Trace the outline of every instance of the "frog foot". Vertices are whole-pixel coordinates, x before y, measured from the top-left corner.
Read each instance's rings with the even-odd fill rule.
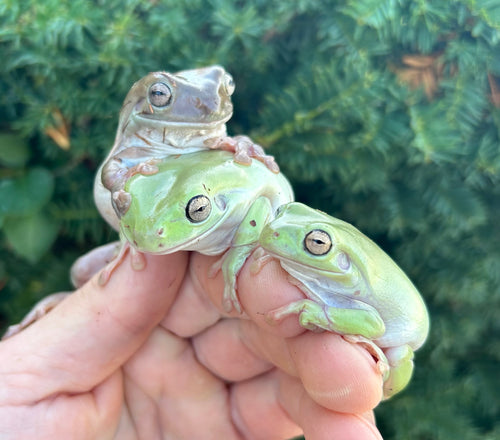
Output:
[[[279,167],[273,156],[266,154],[263,148],[259,145],[254,143],[248,136],[241,136],[229,137],[227,136],[222,138],[211,148],[224,150],[233,152],[235,161],[243,165],[250,165],[252,157],[253,158],[265,164],[268,169],[274,173],[279,173]]]
[[[119,219],[126,214],[130,206],[132,199],[130,193],[129,193],[122,189],[113,192],[111,197],[112,199],[112,205]]]
[[[407,345],[397,347],[393,347],[386,349],[385,354],[389,363],[390,371],[388,378],[384,381],[383,390],[384,400],[389,398],[405,388],[411,379],[414,365],[413,362],[414,353],[412,348]]]
[[[225,283],[223,295],[222,300],[222,306],[223,310],[227,313],[231,312],[234,308],[237,312],[241,314],[242,310],[241,305],[237,296],[236,289],[236,277],[232,277],[227,280],[225,276]],[[209,278],[215,278],[219,271],[223,270],[224,262],[228,254],[226,253],[212,265],[209,270],[208,275]]]
[[[298,300],[284,306],[272,310],[266,313],[266,320],[269,324],[274,325],[289,316],[294,314],[298,315],[300,325],[308,330],[314,331],[325,330],[334,331],[335,324],[331,321],[326,307],[308,299],[301,300]]]
[[[252,261],[250,265],[250,273],[253,275],[257,275],[262,269],[273,257],[266,252],[261,246],[255,249],[252,255]]]
[[[48,296],[39,301],[23,319],[20,323],[9,326],[6,332],[2,337],[2,340],[9,338],[19,333],[26,328],[46,315],[69,295],[69,292],[63,292],[57,293]]]
[[[157,164],[162,160],[158,158],[151,158],[143,161],[137,162],[123,158],[118,155],[108,160],[101,170],[101,179],[103,186],[113,193],[124,188],[127,181],[133,176],[137,174],[146,175],[151,175],[156,174],[159,170]]]
[[[131,258],[131,266],[133,270],[138,271],[143,270],[146,266],[146,262],[144,254],[131,247],[128,242],[124,242],[120,250],[115,259],[110,262],[101,272],[99,276],[98,283],[101,287],[107,284],[113,272],[121,265],[125,258],[128,252],[130,252]]]
[[[376,368],[378,372],[382,375],[384,382],[389,378],[391,368],[388,360],[386,355],[381,348],[377,346],[374,342],[360,335],[343,335],[343,337],[346,341],[354,344],[358,344],[362,346],[376,359]]]
[[[230,313],[234,308],[238,313],[242,312],[241,306],[237,296],[235,282],[226,281],[224,286],[224,290],[222,300],[222,308],[226,313]],[[208,275],[209,278],[214,278],[217,274],[222,268],[224,260],[224,257],[222,257],[213,264],[209,270]]]

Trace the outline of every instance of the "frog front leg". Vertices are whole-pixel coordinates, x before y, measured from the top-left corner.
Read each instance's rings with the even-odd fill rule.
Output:
[[[224,254],[219,261],[214,264],[210,271],[210,276],[214,276],[219,270],[222,270],[225,282],[222,304],[225,311],[230,312],[233,307],[241,314],[241,306],[237,296],[237,278],[238,274],[246,260],[258,244],[258,239],[264,225],[268,222],[272,215],[273,210],[269,199],[265,197],[260,197],[253,203],[237,230],[233,238],[231,246]]]

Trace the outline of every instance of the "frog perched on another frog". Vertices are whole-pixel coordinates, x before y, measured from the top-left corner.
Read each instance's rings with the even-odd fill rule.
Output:
[[[388,255],[371,240],[350,224],[300,203],[290,203],[280,208],[274,219],[264,226],[259,239],[260,248],[254,254],[253,272],[257,272],[269,257],[277,258],[283,268],[291,277],[291,281],[301,289],[307,298],[286,305],[268,313],[267,317],[270,323],[279,321],[293,314],[298,314],[300,325],[312,330],[322,329],[342,334],[346,340],[363,344],[378,360],[378,365],[384,376],[384,397],[388,398],[403,389],[410,380],[413,368],[413,352],[425,342],[429,328],[429,319],[425,305],[419,293],[405,274]]]
[[[156,164],[168,156],[190,153],[202,150],[215,149],[224,149],[234,153],[234,160],[240,163],[249,165],[252,157],[262,161],[271,171],[278,173],[279,169],[272,156],[266,155],[261,147],[245,136],[228,137],[226,131],[226,123],[232,115],[233,107],[231,100],[235,87],[232,77],[220,66],[211,66],[203,68],[183,71],[173,74],[166,72],[152,72],[135,83],[125,98],[120,114],[118,127],[113,147],[97,173],[94,186],[94,197],[100,213],[114,228],[118,230],[118,221],[115,202],[129,177],[135,174],[153,174],[158,171]]]

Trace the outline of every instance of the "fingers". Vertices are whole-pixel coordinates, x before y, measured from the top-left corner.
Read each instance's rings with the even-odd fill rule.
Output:
[[[236,373],[240,374],[239,378],[251,377],[254,369],[262,368],[262,358],[290,375],[300,378],[309,396],[318,404],[333,411],[360,414],[371,410],[380,402],[382,395],[382,379],[375,362],[366,350],[360,346],[346,342],[341,336],[330,332],[316,333],[304,330],[299,324],[296,316],[292,316],[277,325],[271,325],[263,318],[266,312],[302,297],[300,290],[287,281],[287,277],[276,262],[270,262],[256,275],[251,275],[248,261],[238,277],[238,291],[240,300],[251,321],[239,320],[218,321],[206,334],[194,338],[193,342],[200,360],[209,368],[225,379],[233,380]],[[216,306],[220,307],[223,281],[219,279],[207,280],[206,275],[210,262],[194,255],[198,268],[197,275],[207,287],[207,292]],[[239,372],[235,372],[228,359],[245,359],[244,365],[239,365]]]
[[[375,366],[375,362],[366,350],[359,346],[348,343],[340,336],[328,333],[315,334],[308,332],[288,340],[288,347],[297,369],[304,386],[311,398],[320,405],[338,412],[355,413],[363,413],[372,409],[379,403],[382,397],[382,379]]]
[[[174,303],[161,323],[162,326],[169,331],[179,336],[186,337],[190,337],[203,331],[219,320],[221,315],[219,311],[210,300],[199,280],[196,274],[196,258],[193,262],[193,258],[196,254],[192,253],[187,275],[182,284]]]
[[[175,438],[196,439],[201,438],[240,439],[239,435],[230,421],[231,419],[227,387],[225,383],[215,376],[202,365],[197,360],[189,340],[180,338],[158,326],[147,341],[127,363],[124,369],[127,402],[138,438]],[[122,438],[119,433],[118,438]]]
[[[245,342],[245,334],[242,330],[242,325],[243,321],[236,319],[224,319],[192,339],[194,349],[198,360],[213,373],[227,381],[238,381],[247,379],[256,376],[273,368],[271,363],[256,355],[254,351],[251,351]]]
[[[98,286],[97,276],[65,300],[47,315],[22,332],[0,344],[0,373],[3,385],[0,389],[0,403],[7,400],[12,403],[13,397],[19,404],[37,400],[56,393],[77,393],[90,389],[107,377],[133,353],[144,341],[153,327],[159,323],[173,301],[183,278],[187,260],[187,253],[177,253],[172,255],[148,258],[146,269],[142,271],[132,271],[128,257],[105,287]]]
[[[309,439],[320,440],[340,439],[345,440],[382,440],[382,437],[374,425],[372,415],[362,416],[350,413],[345,413],[333,412],[323,407],[316,402],[305,392],[299,381],[293,379],[285,375],[280,375],[279,380],[280,385],[279,388],[278,400],[282,407],[292,419],[303,428],[305,438]]]
[[[251,380],[233,385],[231,392],[231,403],[233,407],[233,418],[238,429],[249,439],[289,438],[302,434],[308,439],[321,440],[339,439],[346,440],[381,440],[382,438],[370,418],[333,412],[326,409],[317,404],[304,390],[299,380],[294,379],[278,370],[275,370]]]
[[[279,379],[281,375],[275,370],[259,376],[254,379],[233,385],[231,389],[231,402],[233,419],[235,424],[246,439],[258,440],[279,439],[290,439],[304,433],[297,423],[291,419],[289,414],[281,403]],[[293,399],[297,399],[298,395],[288,395]]]

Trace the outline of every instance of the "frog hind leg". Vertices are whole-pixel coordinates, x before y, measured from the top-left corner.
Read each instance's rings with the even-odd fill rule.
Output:
[[[309,330],[316,330],[320,329],[335,332],[344,335],[360,335],[371,340],[381,336],[385,331],[385,325],[379,314],[372,311],[352,308],[340,308],[318,303],[310,299],[302,299],[270,311],[265,315],[268,322],[272,324],[282,320],[290,315],[297,314],[299,318],[299,323],[305,328]]]
[[[407,345],[403,345],[398,347],[392,347],[385,350],[385,354],[388,360],[390,368],[390,372],[388,377],[384,382],[383,390],[384,400],[389,398],[405,388],[411,379],[414,365],[413,362],[414,353],[411,347]]]
[[[414,364],[413,363],[414,352],[410,346],[406,345],[395,347],[385,348],[384,351],[372,341],[357,335],[345,335],[344,338],[349,342],[361,344],[377,361],[377,367],[383,378],[383,400],[386,400],[404,389],[411,379]]]

